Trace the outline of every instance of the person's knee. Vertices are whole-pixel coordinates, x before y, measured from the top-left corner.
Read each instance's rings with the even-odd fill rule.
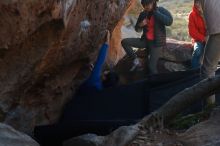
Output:
[[[195,51],[194,49],[193,56],[194,57],[200,57],[202,54],[202,50],[198,49],[196,49]]]
[[[195,42],[195,45],[199,48],[200,48],[204,47],[204,43],[202,42]]]
[[[198,48],[194,50],[192,55],[194,56],[192,57],[201,57],[203,54],[203,48],[201,47],[199,48]]]
[[[198,56],[202,55],[203,53],[204,45],[202,43],[198,43],[196,44],[195,44],[194,48],[193,55]]]
[[[129,44],[127,43],[129,42],[128,39],[123,39],[121,42],[121,44],[123,47]]]

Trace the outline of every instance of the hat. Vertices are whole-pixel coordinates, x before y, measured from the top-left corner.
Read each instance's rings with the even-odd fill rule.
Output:
[[[144,5],[146,5],[157,1],[159,0],[141,0],[141,4]]]

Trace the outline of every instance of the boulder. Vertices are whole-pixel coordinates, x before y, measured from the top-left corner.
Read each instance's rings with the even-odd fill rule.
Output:
[[[34,0],[0,0],[0,24],[1,28],[0,33],[0,99],[0,120],[24,132],[31,133],[35,125],[49,124],[55,122],[59,117],[64,105],[73,95],[79,84],[89,75],[90,71],[88,66],[95,61],[100,46],[104,40],[105,31],[107,28],[111,32],[120,32],[116,26],[120,21],[128,8],[136,1],[134,0],[116,0],[112,1],[95,0],[91,1],[85,0],[42,0],[38,1]],[[116,45],[110,43],[110,46],[117,46],[110,49],[110,61],[119,57],[117,49],[122,49],[117,44],[120,44],[120,36],[116,36],[118,41]]]
[[[122,126],[114,131],[110,134],[106,136],[98,136],[94,134],[86,134],[78,137],[72,138],[71,139],[66,141],[63,145],[66,146],[103,146],[124,146],[128,144],[127,142],[127,138],[132,139],[136,138],[135,137],[138,133],[138,126],[136,125],[132,125],[130,126]]]
[[[17,131],[13,128],[7,125],[0,123],[0,145],[3,146],[38,146],[40,145],[36,142],[30,137],[23,133]]]
[[[170,61],[177,62],[184,62],[186,61],[191,60],[192,53],[193,49],[192,44],[189,42],[184,41],[180,41],[173,39],[167,39],[167,44],[163,49],[161,56],[161,58],[163,58]]]

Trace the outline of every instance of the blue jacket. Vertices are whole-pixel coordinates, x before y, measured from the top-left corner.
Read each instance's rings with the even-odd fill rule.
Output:
[[[105,60],[107,53],[109,47],[108,44],[103,44],[101,48],[100,49],[99,54],[96,60],[96,62],[92,71],[89,77],[80,87],[81,89],[79,90],[85,90],[89,88],[93,90],[94,89],[101,90],[103,87],[101,77],[103,64],[105,63]]]

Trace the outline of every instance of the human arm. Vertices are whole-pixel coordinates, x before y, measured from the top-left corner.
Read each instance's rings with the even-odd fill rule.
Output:
[[[158,20],[165,25],[168,26],[172,25],[173,21],[173,18],[170,12],[169,11],[162,7],[158,7],[155,9],[155,13],[154,14],[157,20]]]
[[[106,33],[105,44],[104,42],[99,50],[99,53],[95,63],[94,66],[94,67],[90,75],[90,76],[87,81],[87,86],[94,86],[98,89],[101,89],[102,88],[101,77],[102,72],[102,68],[105,62],[105,58],[106,58],[109,46],[110,40],[110,33],[108,30]]]
[[[140,32],[144,29],[143,28],[147,23],[146,18],[147,14],[144,12],[142,12],[140,13],[135,26],[135,30],[136,32]]]
[[[189,18],[188,26],[189,34],[192,38],[193,39],[197,41],[205,42],[205,36],[201,33],[199,32],[197,26],[196,28],[196,23],[198,22],[196,22],[192,13],[190,13]]]

